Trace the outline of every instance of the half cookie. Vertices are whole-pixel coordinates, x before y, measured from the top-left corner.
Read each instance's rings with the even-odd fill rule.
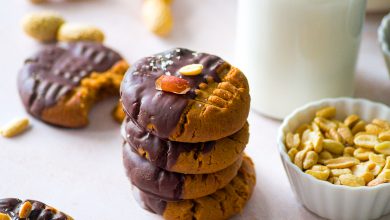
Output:
[[[193,143],[220,139],[233,134],[241,129],[245,124],[249,111],[250,100],[248,83],[246,78],[242,72],[219,57],[204,53],[198,53],[187,49],[177,48],[153,56],[144,58],[135,63],[126,74],[121,86],[121,97],[124,109],[129,117],[142,127],[158,137],[175,141]],[[188,86],[184,94],[177,94],[160,90],[157,80],[163,76],[171,76],[165,82],[167,87],[177,88],[174,81],[184,83]],[[181,68],[193,64],[200,64],[202,70],[196,75],[187,75],[180,72]]]
[[[167,201],[155,196],[141,191],[134,187],[134,191],[135,197],[144,208],[154,213],[162,215],[164,219],[171,220],[177,219],[184,220],[194,220],[192,219],[201,220],[218,220],[227,219],[236,214],[240,213],[251,196],[253,191],[256,180],[254,166],[250,158],[245,156],[241,167],[236,177],[225,187],[210,195],[196,199],[184,200],[176,202],[172,201]]]
[[[25,220],[23,219],[30,220],[73,220],[73,218],[62,212],[58,211],[58,210],[43,203],[38,201],[30,200],[23,201],[19,199],[15,198],[8,198],[4,199],[0,199],[0,219],[3,220]]]
[[[157,167],[151,164],[145,159],[138,155],[128,144],[124,144],[123,149],[123,158],[125,170],[128,177],[134,186],[135,186],[146,192],[168,200],[190,199],[202,197],[213,193],[219,189],[225,187],[236,175],[242,163],[242,156],[230,166],[217,172],[208,174],[186,174],[170,172]]]
[[[154,165],[169,171],[187,174],[197,174],[212,173],[224,169],[232,164],[238,159],[248,143],[249,137],[249,127],[248,123],[245,123],[244,127],[234,134],[214,141],[195,143],[187,143],[171,141],[162,139],[156,136],[144,129],[140,127],[129,118],[127,118],[122,125],[122,135],[128,144],[133,148],[142,156],[148,160]]]
[[[110,96],[118,95],[120,84],[124,74],[128,68],[128,65],[120,55],[114,51],[98,43],[88,42],[77,42],[47,46],[32,57],[26,60],[24,65],[19,74],[18,81],[18,89],[24,105],[27,111],[35,117],[45,122],[58,126],[74,128],[86,126],[88,123],[88,114],[93,104],[105,97]]]

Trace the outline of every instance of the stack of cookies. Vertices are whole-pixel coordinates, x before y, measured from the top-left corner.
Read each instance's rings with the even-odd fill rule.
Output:
[[[133,192],[138,201],[145,209],[161,215],[166,219],[226,219],[240,212],[250,198],[256,181],[254,167],[250,158],[243,153],[249,138],[247,119],[250,102],[248,83],[242,72],[216,56],[204,53],[199,53],[186,49],[176,48],[165,52],[141,59],[127,72],[121,86],[121,97],[126,116],[122,129],[122,134],[125,141],[123,148],[123,159],[126,173],[134,187]]]

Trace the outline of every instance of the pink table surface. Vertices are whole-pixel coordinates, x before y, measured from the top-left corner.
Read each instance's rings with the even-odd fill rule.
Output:
[[[138,207],[132,197],[129,183],[124,174],[121,159],[121,141],[118,124],[112,121],[108,115],[115,100],[108,100],[98,105],[91,115],[91,123],[87,128],[80,130],[69,130],[55,128],[32,119],[32,129],[23,135],[13,139],[0,138],[0,197],[16,197],[37,199],[57,207],[78,219],[110,220],[115,219],[160,219],[160,217],[149,213]],[[0,9],[0,63],[2,67],[0,85],[0,124],[4,124],[12,118],[26,115],[18,96],[16,85],[16,74],[24,59],[41,46],[23,34],[19,25],[20,19],[26,12],[47,9],[59,11],[70,21],[90,23],[99,26],[106,32],[107,39],[106,43],[119,51],[131,62],[143,56],[177,46],[181,46],[217,54],[234,63],[234,53],[236,1],[232,0],[178,0],[174,2],[175,30],[168,39],[160,39],[150,34],[143,25],[140,19],[140,0],[89,0],[36,6],[29,4],[27,0],[7,1],[3,0]],[[275,140],[280,121],[272,120],[251,111],[249,118],[251,126],[251,138],[246,152],[252,156],[256,165],[258,182],[253,196],[242,214],[233,219],[320,219],[308,211],[297,202],[290,188],[279,157]],[[390,80],[376,40],[376,30],[382,15],[372,15],[367,18],[357,70],[356,85],[356,96],[382,102],[390,106]]]

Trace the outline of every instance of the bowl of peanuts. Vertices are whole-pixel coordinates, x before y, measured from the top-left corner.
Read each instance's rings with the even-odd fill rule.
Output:
[[[335,98],[322,100],[308,104],[296,110],[285,118],[279,130],[277,141],[282,161],[292,189],[299,201],[312,212],[322,217],[329,219],[374,219],[390,213],[390,108],[383,104],[362,99],[344,98]]]

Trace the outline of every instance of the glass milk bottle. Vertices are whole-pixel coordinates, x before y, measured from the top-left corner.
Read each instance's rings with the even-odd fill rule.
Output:
[[[354,73],[360,42],[365,13],[366,0],[239,0],[236,57],[237,66],[243,70],[249,80],[252,100],[252,108],[268,116],[281,119],[287,115],[296,108],[308,102],[328,97],[353,96]]]

